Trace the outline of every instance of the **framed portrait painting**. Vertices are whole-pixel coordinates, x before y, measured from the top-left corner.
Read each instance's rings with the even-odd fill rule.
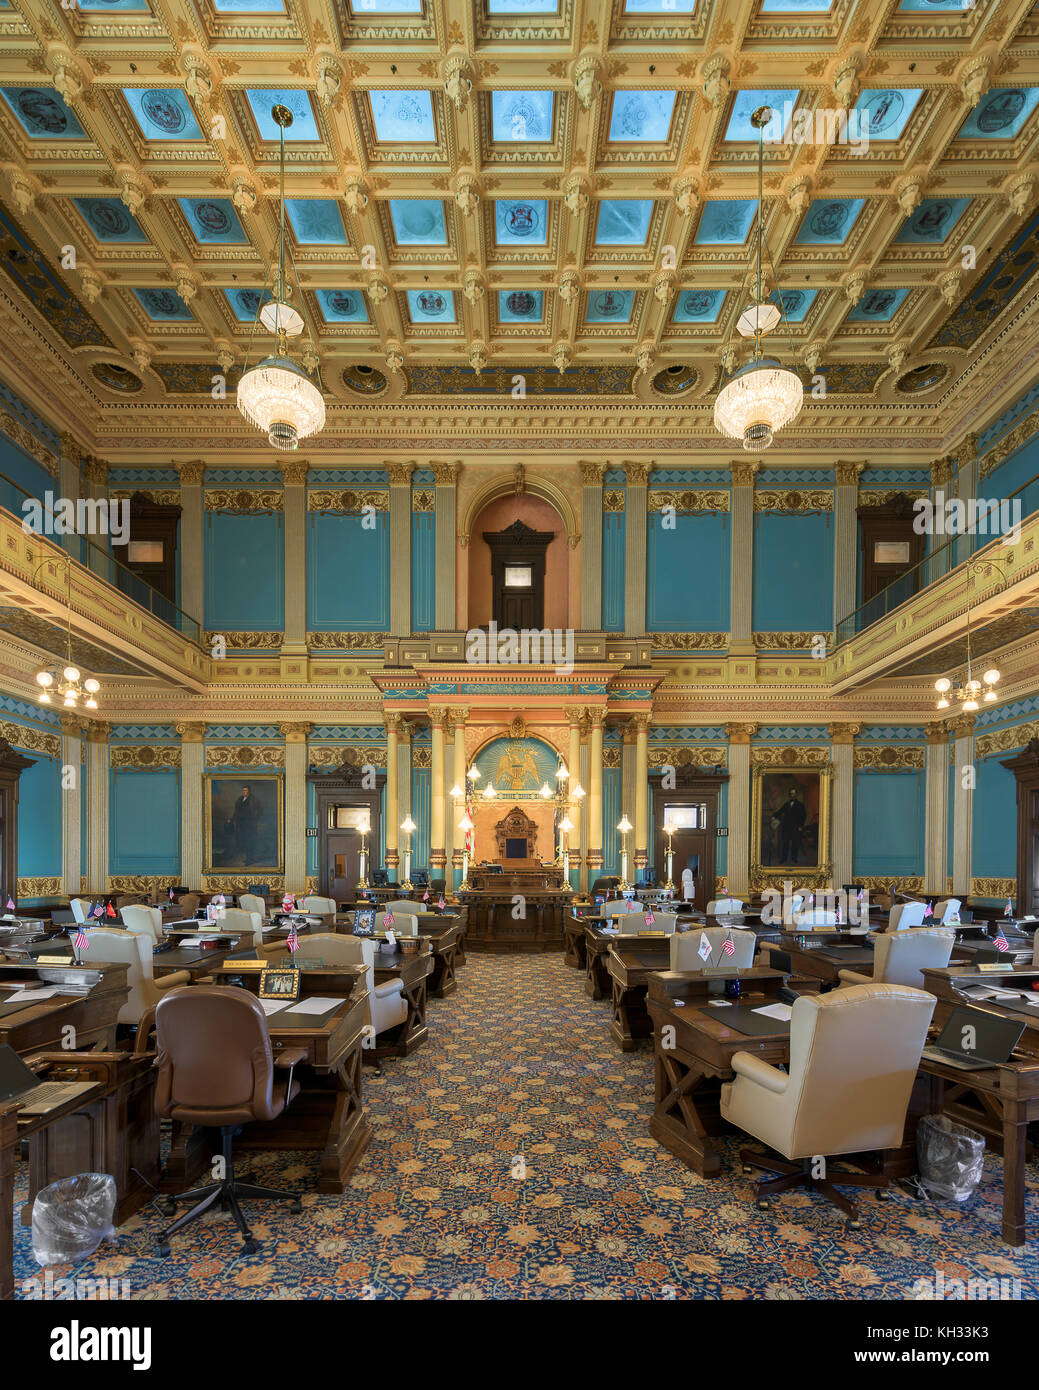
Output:
[[[799,765],[781,766],[759,765],[754,768],[752,823],[753,836],[752,861],[755,872],[763,878],[802,878],[806,875],[826,874],[829,868],[830,771],[828,767]]]
[[[279,874],[283,872],[283,781],[279,775],[246,772],[235,775],[208,773],[204,779],[205,841],[206,873],[266,873]]]

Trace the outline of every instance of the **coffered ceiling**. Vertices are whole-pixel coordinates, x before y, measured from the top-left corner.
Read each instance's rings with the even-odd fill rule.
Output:
[[[444,0],[80,0],[0,0],[0,147],[6,172],[0,242],[0,314],[20,385],[43,406],[48,390],[84,443],[106,457],[146,456],[149,430],[166,458],[181,428],[233,448],[263,448],[227,401],[211,401],[213,376],[241,371],[278,229],[278,132],[270,107],[288,104],[287,221],[329,409],[329,428],[308,453],[357,440],[361,421],[406,399],[420,411],[440,400],[478,413],[512,400],[628,412],[662,440],[682,418],[687,437],[731,453],[710,424],[714,392],[745,348],[734,330],[757,224],[757,141],[749,116],[763,104],[778,114],[764,149],[764,220],[771,257],[766,288],[787,316],[772,349],[818,384],[786,448],[866,447],[935,454],[1039,370],[1033,314],[1039,306],[1039,7],[1031,0]]]

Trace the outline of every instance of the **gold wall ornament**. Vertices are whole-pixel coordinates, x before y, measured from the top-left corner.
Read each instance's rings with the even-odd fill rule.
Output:
[[[654,632],[647,635],[653,649],[681,651],[704,651],[721,652],[727,650],[729,643],[729,632]]]
[[[216,641],[221,640],[225,643],[228,650],[247,651],[267,651],[279,649],[283,645],[284,635],[283,631],[238,630],[220,632],[207,630],[204,634],[205,642],[211,649]]]
[[[654,513],[661,511],[665,507],[673,507],[678,514],[728,513],[731,508],[731,492],[727,489],[684,489],[682,490],[653,490],[647,492],[647,511]]]
[[[412,490],[412,513],[435,513],[435,490],[427,488]]]
[[[890,893],[894,891],[901,891],[907,893],[922,894],[924,890],[924,878],[920,875],[882,876],[870,876],[856,875],[854,880],[871,893]]]
[[[756,463],[741,461],[733,461],[729,464],[732,486],[753,486],[755,474],[760,466]]]
[[[986,898],[1000,900],[1004,902],[1008,899],[1016,899],[1018,888],[1017,879],[1004,877],[971,877],[970,882],[969,895],[972,899],[977,898]]]
[[[285,750],[283,745],[275,744],[223,745],[210,743],[205,746],[205,764],[207,768],[217,769],[222,768],[246,769],[254,768],[285,767]]]
[[[0,410],[0,430],[10,438],[20,449],[31,457],[38,463],[54,478],[58,478],[59,464],[57,457],[42,444],[40,440],[9,412]]]
[[[205,466],[204,462],[200,460],[181,462],[174,464],[179,474],[181,488],[192,486],[200,486],[203,481]]]
[[[170,887],[178,885],[181,881],[179,875],[110,875],[108,879],[108,891],[115,893],[141,894],[155,897],[164,896]]]
[[[785,490],[769,488],[756,490],[754,496],[754,512],[759,513],[770,512],[805,515],[806,514],[832,512],[834,505],[833,489],[797,489]]]
[[[256,489],[206,488],[204,492],[204,505],[206,510],[228,514],[269,514],[283,511],[284,506],[284,494],[282,489],[260,488]]]
[[[390,498],[389,489],[344,489],[310,488],[307,494],[307,512],[319,512],[343,515],[358,515],[366,508],[374,508],[375,512],[388,513],[390,506]]]
[[[602,761],[603,768],[620,768],[622,763],[622,751],[620,746],[616,745],[611,745],[603,748]]]
[[[928,498],[928,488],[903,486],[899,488],[887,489],[864,489],[859,492],[859,506],[878,506],[889,505],[897,499],[907,497],[914,500],[920,498]]]
[[[152,489],[135,486],[131,488],[119,488],[109,491],[109,500],[127,500],[133,497],[146,499],[158,505],[179,505],[181,501],[181,493],[179,489]]]
[[[1039,720],[1001,728],[988,733],[977,735],[974,742],[975,758],[984,758],[1026,747],[1031,740],[1039,737]]]
[[[389,639],[390,633],[373,631],[353,632],[307,631],[307,646],[314,650],[331,650],[335,651],[356,650],[366,651],[373,650],[381,650]]]
[[[35,728],[7,721],[0,721],[0,736],[14,747],[29,752],[37,752],[56,759],[61,758],[61,735],[47,733]]]
[[[933,460],[930,465],[931,483],[934,487],[942,487],[951,481],[955,472],[955,464],[951,455],[947,454]]]
[[[834,467],[835,478],[838,486],[849,486],[858,484],[860,476],[866,465],[862,462],[837,461]]]
[[[248,892],[251,885],[259,881],[266,883],[273,895],[279,895],[286,891],[284,878],[279,870],[277,874],[266,870],[258,870],[246,875],[222,875],[206,873],[203,878],[203,892],[208,894],[221,893],[237,893]],[[293,885],[291,891],[296,889],[299,885]]]
[[[601,487],[607,465],[603,463],[582,460],[579,464],[580,475],[582,486]]]
[[[1010,456],[1039,431],[1039,410],[1035,410],[1018,423],[1011,431],[982,455],[979,461],[979,477],[983,481]]]
[[[316,744],[312,742],[308,744],[308,763],[311,768],[317,770],[335,769],[345,764],[358,768],[368,765],[378,768],[386,768],[387,756],[385,747],[377,747],[367,744]]]
[[[625,511],[625,491],[611,488],[603,493],[603,513],[620,513]]]
[[[854,766],[856,771],[864,770],[873,771],[923,771],[926,759],[926,750],[924,746],[907,745],[893,746],[859,746],[854,749]]]
[[[181,749],[179,744],[145,744],[125,745],[113,744],[110,749],[110,765],[113,771],[156,769],[175,769],[181,767]]]
[[[651,768],[666,767],[712,767],[723,768],[727,766],[728,754],[727,746],[722,745],[709,745],[680,744],[651,747],[648,754],[648,764]]]
[[[815,770],[832,768],[831,751],[829,746],[796,744],[780,745],[759,744],[752,747],[751,754],[751,763],[761,767],[785,768],[789,770],[810,769]]]
[[[306,485],[309,467],[309,461],[301,459],[280,462],[278,466],[282,474],[285,486],[295,486]]]
[[[440,487],[448,487],[456,485],[459,472],[462,466],[460,461],[451,463],[435,463],[431,465],[434,476],[435,486]]]
[[[751,633],[753,644],[757,650],[810,650],[820,635],[826,639],[826,649],[830,650],[832,633],[815,631],[767,631]]]
[[[390,486],[410,486],[412,475],[415,470],[415,461],[405,462],[387,462],[386,469],[389,480]]]
[[[429,768],[432,764],[432,756],[431,749],[426,746],[412,746],[412,766],[415,768]]]
[[[16,897],[20,900],[58,896],[62,895],[63,888],[61,876],[52,877],[19,877],[16,882]]]

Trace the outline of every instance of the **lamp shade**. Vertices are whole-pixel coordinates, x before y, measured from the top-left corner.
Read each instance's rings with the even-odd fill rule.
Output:
[[[715,403],[714,422],[719,431],[731,438],[742,440],[744,448],[749,451],[760,451],[769,447],[776,432],[797,418],[803,404],[803,388],[799,377],[772,358],[757,358],[739,370],[721,390]]]
[[[289,358],[268,356],[242,376],[237,389],[237,402],[239,410],[250,423],[267,432],[270,445],[284,451],[296,450],[300,440],[322,429],[325,422],[325,406],[320,391],[301,369]]]

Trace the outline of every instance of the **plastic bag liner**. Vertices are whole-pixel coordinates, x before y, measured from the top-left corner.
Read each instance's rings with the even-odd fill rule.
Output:
[[[117,1196],[116,1182],[112,1176],[99,1173],[84,1173],[51,1183],[36,1196],[32,1213],[32,1243],[34,1255],[39,1265],[65,1264],[86,1259],[113,1230],[112,1220]]]
[[[982,1177],[985,1142],[982,1136],[941,1114],[924,1116],[919,1123],[916,1134],[917,1152],[921,1183],[930,1196],[953,1199],[958,1202],[966,1201],[976,1190]]]

